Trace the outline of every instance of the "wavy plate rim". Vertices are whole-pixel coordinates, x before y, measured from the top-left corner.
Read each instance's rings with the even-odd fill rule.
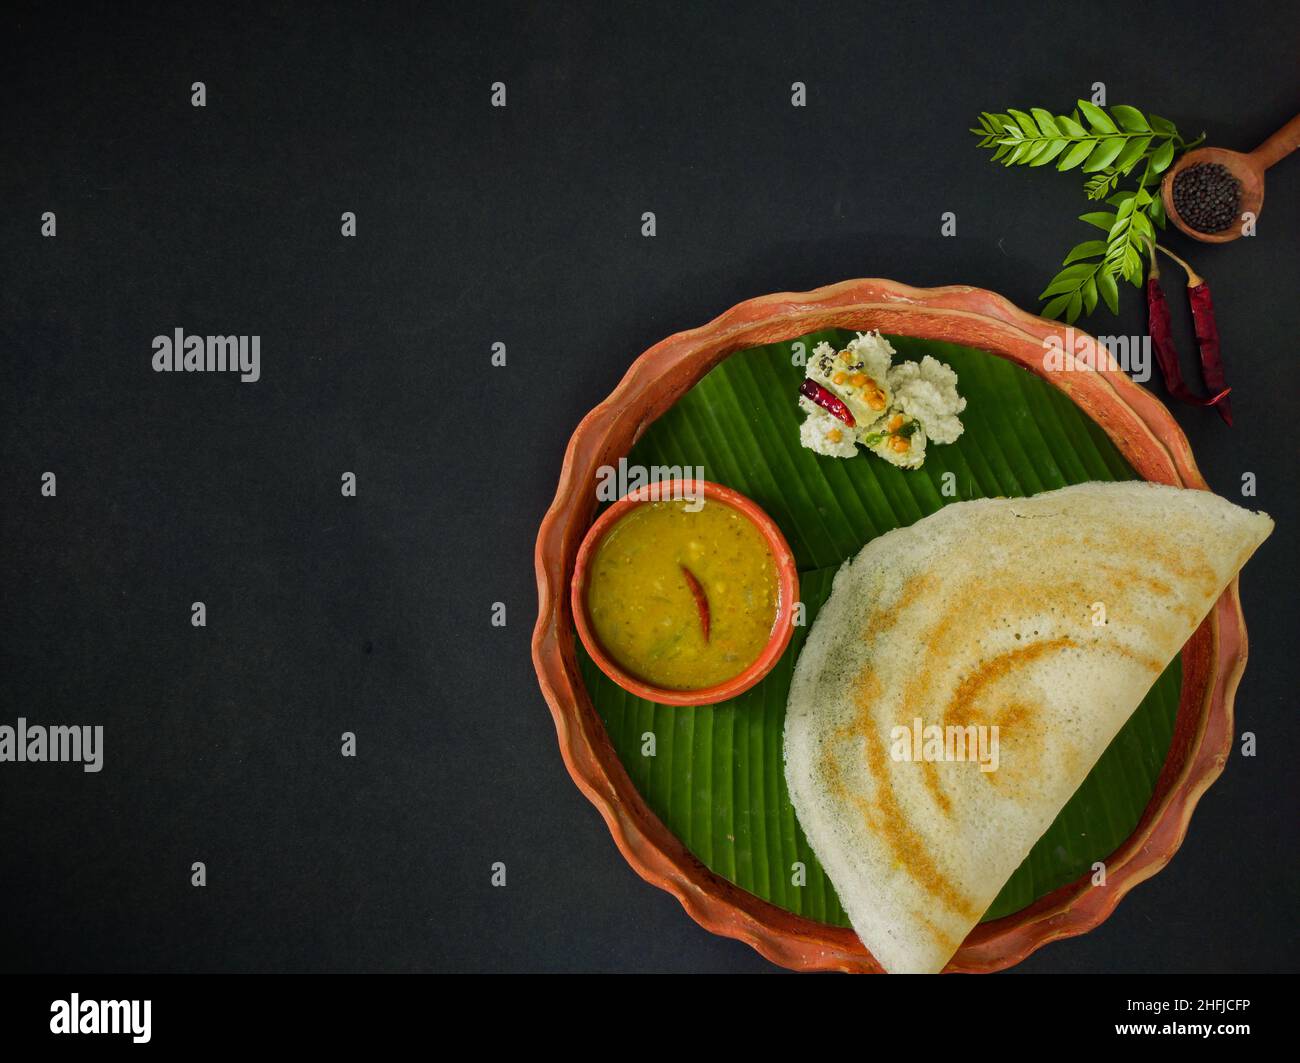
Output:
[[[880,972],[881,968],[851,930],[812,921],[756,897],[708,869],[652,812],[625,771],[578,672],[568,594],[577,547],[595,512],[594,470],[624,455],[644,429],[730,353],[831,328],[870,329],[975,347],[1017,363],[1056,386],[1104,430],[1141,477],[1150,480],[1208,491],[1184,434],[1164,405],[1121,371],[1091,336],[1072,330],[1091,366],[1062,371],[1044,366],[1045,341],[1052,336],[1066,344],[1066,327],[1021,310],[994,292],[964,285],[922,289],[877,277],[843,281],[803,293],[781,292],[741,302],[705,325],[669,336],[638,356],[611,394],[582,419],[567,446],[554,499],[540,525],[535,552],[539,610],[531,647],[539,684],[552,714],[564,763],[577,786],[600,811],[622,855],[642,878],[673,894],[697,923],[712,932],[744,941],[770,961],[791,969]],[[1222,772],[1231,744],[1233,699],[1247,658],[1246,632],[1235,578],[1182,650],[1183,680],[1172,743],[1152,796],[1132,833],[1106,861],[1107,885],[1094,888],[1086,874],[1017,912],[974,928],[945,970],[972,973],[1005,969],[1052,941],[1085,933],[1105,920],[1128,891],[1163,868],[1180,846],[1199,798]]]

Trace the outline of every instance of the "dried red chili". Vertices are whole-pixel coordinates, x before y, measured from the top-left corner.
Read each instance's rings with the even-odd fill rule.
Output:
[[[800,386],[800,393],[844,423],[847,427],[852,428],[856,425],[855,419],[844,402],[834,395],[831,391],[815,381],[810,379],[805,379]]]
[[[1212,395],[1203,398],[1193,393],[1183,381],[1176,347],[1173,340],[1170,313],[1166,299],[1159,282],[1160,273],[1155,255],[1155,244],[1149,244],[1151,263],[1146,284],[1149,318],[1149,329],[1156,355],[1167,389],[1172,396],[1190,404],[1202,406],[1217,405],[1222,415],[1230,389],[1225,387],[1221,364],[1214,362],[1216,372],[1212,378],[1205,345],[1200,345],[1203,373]],[[1200,341],[1201,325],[1197,323],[1198,344]],[[1197,310],[1194,302],[1193,315],[1196,320]],[[1209,320],[1213,327],[1212,308]],[[1230,415],[1224,418],[1231,424]],[[1208,287],[1204,297],[1208,300]],[[1217,331],[1215,338],[1217,352]]]
[[[1206,387],[1211,392],[1220,393],[1214,404],[1227,425],[1232,426],[1231,406],[1227,396],[1226,380],[1221,359],[1219,333],[1209,284],[1196,274],[1186,262],[1162,247],[1166,254],[1180,264],[1187,274],[1187,289]]]
[[[680,568],[695,599],[705,642],[709,641],[710,636],[711,618],[710,609],[707,597],[699,581],[685,565],[681,565]]]
[[[1203,374],[1207,388],[1212,391],[1222,391],[1215,403],[1216,408],[1227,425],[1232,426],[1231,407],[1221,358],[1217,321],[1208,284],[1202,281],[1199,285],[1189,287],[1189,295],[1198,345],[1201,355]]]

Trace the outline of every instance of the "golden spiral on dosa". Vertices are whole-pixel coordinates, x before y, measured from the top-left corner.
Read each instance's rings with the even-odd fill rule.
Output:
[[[940,971],[1229,583],[1272,529],[1273,522],[1206,492],[1137,482],[1084,484],[1025,498],[957,502],[911,526],[876,538],[840,570],[797,662],[788,701],[784,746],[786,780],[798,818],[859,937],[881,965],[890,972]],[[996,770],[982,770],[977,760],[916,759],[920,744],[902,740],[902,731],[933,727],[997,736]]]

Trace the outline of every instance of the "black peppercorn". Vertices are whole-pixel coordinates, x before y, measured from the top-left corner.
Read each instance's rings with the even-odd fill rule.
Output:
[[[1241,184],[1225,166],[1215,163],[1199,163],[1182,170],[1173,181],[1172,198],[1177,213],[1188,226],[1202,233],[1216,233],[1228,228],[1238,220],[1241,196]]]

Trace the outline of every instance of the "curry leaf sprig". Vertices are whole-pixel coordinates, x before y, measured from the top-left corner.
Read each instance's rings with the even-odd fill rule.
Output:
[[[1104,201],[1115,210],[1089,212],[1080,219],[1105,231],[1105,240],[1085,240],[1067,253],[1063,267],[1039,297],[1047,301],[1042,314],[1074,322],[1081,313],[1092,313],[1100,299],[1117,314],[1119,277],[1140,288],[1145,272],[1144,241],[1154,238],[1156,226],[1164,227],[1165,219],[1161,197],[1152,190],[1178,154],[1201,141],[1185,142],[1172,122],[1126,105],[1113,105],[1108,111],[1088,101],[1079,100],[1072,115],[1055,115],[1039,107],[1027,112],[1009,108],[1006,113],[983,112],[971,132],[980,137],[979,146],[993,149],[992,159],[1006,166],[1021,165],[1040,167],[1054,161],[1060,172],[1076,168],[1091,175],[1083,187],[1089,200]],[[1116,192],[1121,181],[1139,171],[1137,188]]]
[[[1176,152],[1191,146],[1182,140],[1175,125],[1162,117],[1125,105],[1112,106],[1109,114],[1100,106],[1080,99],[1072,115],[1054,115],[1042,108],[1032,108],[1029,113],[1011,108],[1004,114],[985,112],[980,115],[978,128],[970,130],[981,138],[980,147],[994,147],[993,160],[1002,161],[1005,166],[1019,165],[1042,166],[1056,159],[1056,168],[1062,172],[1081,166],[1084,173],[1098,173],[1098,179],[1088,181],[1091,198],[1105,199],[1104,184],[1116,176],[1129,174],[1138,163],[1153,158],[1157,174],[1167,168]]]

